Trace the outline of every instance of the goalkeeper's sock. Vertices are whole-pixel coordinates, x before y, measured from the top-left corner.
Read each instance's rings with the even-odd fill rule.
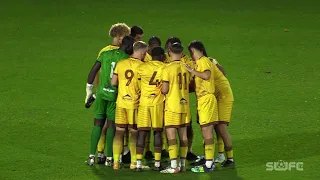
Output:
[[[93,155],[96,153],[97,147],[98,142],[101,134],[101,129],[103,129],[99,126],[93,126],[92,130],[91,139],[91,147],[90,154]]]
[[[106,156],[108,157],[112,157],[113,155],[113,148],[114,132],[115,132],[114,128],[108,128],[107,131],[107,136],[106,141],[107,139],[106,145],[107,145],[106,147],[107,151]]]

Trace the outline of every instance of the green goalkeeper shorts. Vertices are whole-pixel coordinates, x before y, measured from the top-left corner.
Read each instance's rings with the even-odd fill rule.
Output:
[[[96,106],[94,118],[97,119],[105,119],[114,121],[115,120],[115,116],[116,102],[105,100],[100,97],[97,96],[95,102],[95,108]]]

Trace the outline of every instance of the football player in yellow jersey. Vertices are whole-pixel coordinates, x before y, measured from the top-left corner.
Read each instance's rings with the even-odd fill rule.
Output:
[[[102,52],[115,49],[118,49],[122,42],[122,39],[126,36],[130,34],[130,27],[128,26],[124,23],[118,23],[112,25],[109,31],[109,36],[112,37],[112,41],[111,45],[109,45],[101,49],[98,55],[98,57],[100,56]],[[106,158],[103,152],[104,152],[105,147],[106,143],[106,136],[108,136],[107,141],[112,143],[112,140],[114,135],[113,131],[107,131],[108,126],[107,125],[107,121],[106,121],[102,129],[97,149],[98,151],[98,158],[97,160],[98,164],[102,164],[105,162]],[[99,76],[97,72],[94,83],[95,87],[98,87],[99,81]],[[109,147],[112,146],[111,144]]]
[[[150,39],[149,37],[148,44],[148,51],[144,60],[144,62],[150,61],[152,60],[151,53],[151,52],[154,47],[158,47],[161,46],[161,41],[159,37],[153,36]]]
[[[194,134],[192,126],[192,122],[190,120],[190,126],[187,127],[188,145],[188,149],[187,160],[191,161],[192,160],[197,160],[198,158],[199,157],[192,152],[192,148],[193,142]],[[168,52],[170,46],[174,43],[180,43],[181,45],[181,40],[177,37],[171,37],[167,39],[165,46],[165,47]],[[191,58],[188,56],[184,54],[183,53],[181,60],[181,62],[187,63],[189,65],[193,67],[194,65],[194,64]],[[165,63],[170,63],[171,61],[171,57],[170,57],[167,52],[166,57]],[[190,117],[191,119],[191,114]]]
[[[111,81],[111,85],[118,86],[118,95],[116,105],[116,115],[115,119],[116,131],[113,143],[113,150],[114,164],[113,169],[118,170],[120,165],[120,155],[123,149],[124,136],[126,128],[128,128],[130,133],[130,143],[129,147],[131,154],[131,163],[130,168],[135,170],[136,166],[136,148],[137,128],[136,123],[138,106],[139,106],[140,91],[139,82],[137,74],[138,66],[144,62],[140,61],[144,58],[147,51],[147,44],[141,41],[139,41],[134,43],[133,48],[133,53],[130,58],[120,61],[117,64]]]
[[[153,36],[148,40],[148,53],[147,53],[145,58],[144,61],[145,62],[151,61],[152,59],[151,55],[150,55],[153,48],[156,47],[160,47],[161,45],[161,41],[159,37]],[[145,158],[149,160],[155,159],[154,158],[153,153],[152,153],[150,145],[150,135],[149,133],[146,137],[146,141],[145,150],[146,150],[145,154]],[[169,155],[166,149],[167,141],[166,135],[164,131],[162,133],[162,152],[161,156],[164,157],[169,157]]]
[[[124,145],[123,156],[121,156],[121,159],[123,163],[129,163],[131,160],[131,155],[128,146],[128,144],[129,132],[127,128],[124,137]],[[131,27],[130,32],[130,36],[134,38],[135,42],[144,40],[143,39],[143,29],[139,26],[135,25]],[[143,59],[142,61],[144,61]],[[152,153],[151,154],[152,156]]]
[[[196,70],[185,64],[187,70],[193,75],[195,76],[195,89],[198,103],[198,107],[199,122],[202,132],[204,138],[205,150],[205,156],[206,162],[202,166],[198,166],[191,168],[192,172],[209,172],[214,170],[214,165],[213,161],[214,153],[214,143],[213,132],[214,124],[218,123],[218,116],[217,101],[215,95],[215,79],[214,74],[215,68],[213,63],[208,59],[204,45],[199,41],[192,41],[188,47],[191,56],[196,62]]]
[[[229,167],[235,165],[233,158],[232,141],[229,133],[227,129],[227,126],[230,122],[232,107],[234,101],[233,94],[230,84],[224,73],[223,67],[214,59],[210,58],[210,59],[215,65],[215,82],[216,88],[215,95],[217,99],[218,104],[218,108],[219,124],[215,125],[215,130],[217,135],[218,145],[218,156],[215,161],[216,163],[220,163],[224,162],[222,165],[224,167]],[[224,150],[226,151],[227,156],[227,160],[225,161]]]
[[[168,141],[169,148],[168,149],[171,162],[169,167],[159,172],[162,173],[177,173],[186,171],[186,158],[188,149],[187,127],[190,123],[190,119],[188,116],[190,110],[189,103],[189,85],[191,78],[191,74],[185,69],[184,64],[180,60],[182,56],[183,50],[183,46],[179,43],[173,43],[169,48],[169,54],[173,61],[166,66],[163,71],[162,83],[162,93],[166,94],[165,105],[165,114],[164,123],[166,130]],[[178,165],[178,144],[176,136],[177,131],[178,131],[180,142],[180,168]]]
[[[159,47],[156,47],[151,50],[152,60],[141,64],[138,68],[138,76],[140,80],[141,88],[140,105],[139,103],[137,126],[138,130],[137,149],[137,171],[141,171],[142,167],[142,161],[146,138],[148,133],[150,135],[150,130],[154,130],[154,145],[155,161],[154,170],[159,171],[162,169],[160,165],[161,156],[162,150],[161,134],[163,127],[163,122],[164,102],[165,96],[161,92],[162,71],[165,65],[163,61],[165,57],[163,48]]]
[[[165,48],[167,51],[168,52],[168,49],[172,44],[177,42],[178,43],[182,44],[180,39],[176,37],[171,37],[167,39],[165,46]],[[192,66],[193,64],[192,58],[191,58],[185,54],[183,53],[181,60],[181,62],[187,63],[188,65]],[[169,63],[173,61],[172,60],[168,53],[167,52],[166,55],[165,63]]]

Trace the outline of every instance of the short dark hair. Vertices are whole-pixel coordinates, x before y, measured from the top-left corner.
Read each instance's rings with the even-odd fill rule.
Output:
[[[161,42],[160,38],[156,36],[154,36],[150,37],[150,39],[148,41],[148,45],[151,46],[161,46]]]
[[[138,34],[142,35],[143,33],[143,29],[139,26],[133,26],[131,27],[131,31],[130,35],[133,37],[134,37]]]
[[[162,62],[165,60],[165,52],[163,48],[159,46],[152,48],[151,52],[152,60],[158,60]]]
[[[195,40],[191,42],[188,47],[188,49],[191,53],[191,48],[194,48],[198,50],[203,53],[203,55],[207,57],[208,56],[205,48],[202,42],[197,40]]]
[[[159,46],[155,47],[154,47],[151,52],[151,55],[152,57],[164,55],[165,53],[163,48]]]
[[[169,49],[168,45],[170,44],[179,43],[181,44],[181,40],[177,37],[173,37],[175,36],[168,38],[165,45],[165,49]]]
[[[180,43],[176,42],[177,43],[173,43],[169,48],[170,52],[177,54],[184,52],[183,51],[183,47]]]
[[[133,51],[134,38],[130,36],[125,36],[122,40],[122,45],[121,43],[120,48],[124,50],[128,55],[130,55],[134,52]]]

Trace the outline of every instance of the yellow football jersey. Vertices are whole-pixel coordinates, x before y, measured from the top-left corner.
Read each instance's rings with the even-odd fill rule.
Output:
[[[203,56],[198,60],[196,62],[196,71],[203,72],[207,70],[210,70],[211,72],[210,78],[208,80],[204,80],[201,78],[196,76],[195,79],[195,83],[196,87],[195,89],[196,95],[198,99],[207,94],[214,94],[215,90],[215,65],[207,57]]]
[[[101,49],[98,55],[98,58],[102,52],[115,49],[119,49],[119,46],[109,45]]]
[[[216,64],[219,64],[217,60],[213,59],[214,67],[215,86],[216,88],[215,92],[215,96],[216,96],[218,100],[225,100],[234,101],[233,93],[231,87],[231,86],[227,78],[220,70],[217,66]]]
[[[165,105],[165,110],[178,113],[188,113],[189,111],[189,84],[191,79],[191,75],[190,74],[186,69],[183,62],[179,61],[173,61],[165,66],[163,73],[162,81],[164,82],[168,82],[169,84],[169,91],[167,95],[166,94]]]
[[[140,80],[140,86],[141,92],[140,101],[140,105],[145,106],[153,106],[164,102],[165,97],[161,92],[162,82],[161,84],[162,79],[163,69],[166,66],[163,62],[155,60],[151,60],[153,61],[149,61],[142,64],[138,67],[138,77]]]
[[[143,63],[143,62],[138,59],[132,58],[127,58],[129,59],[122,60],[118,62],[114,71],[114,74],[118,75],[118,88],[117,107],[119,107],[129,109],[137,109],[139,104],[140,92],[138,76],[137,74],[138,66]]]
[[[144,59],[144,62],[147,62],[152,60],[152,59],[151,55],[147,53]]]

